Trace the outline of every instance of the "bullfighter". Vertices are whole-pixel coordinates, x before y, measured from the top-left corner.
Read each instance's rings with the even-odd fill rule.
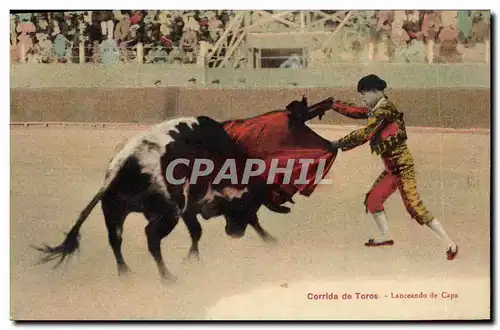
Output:
[[[348,117],[358,119],[368,119],[367,125],[355,131],[332,143],[332,148],[347,151],[370,141],[371,152],[382,157],[385,168],[366,195],[365,201],[366,211],[372,214],[380,230],[381,236],[377,239],[370,239],[364,244],[369,247],[393,245],[394,241],[389,238],[384,203],[390,195],[398,189],[402,197],[407,213],[421,225],[427,225],[446,245],[447,260],[452,260],[457,256],[458,246],[447,234],[440,223],[424,205],[417,191],[414,160],[407,145],[406,125],[403,119],[403,115],[389,99],[384,92],[387,86],[386,82],[376,75],[372,74],[361,78],[357,85],[357,90],[360,94],[362,102],[368,107],[360,107],[338,101],[334,103],[333,110]]]

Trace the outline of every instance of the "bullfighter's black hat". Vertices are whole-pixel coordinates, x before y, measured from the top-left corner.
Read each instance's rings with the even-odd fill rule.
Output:
[[[382,91],[387,87],[387,83],[382,79],[376,75],[372,74],[370,74],[360,79],[357,85],[357,91],[361,93],[361,92],[366,91],[371,91],[375,90]]]

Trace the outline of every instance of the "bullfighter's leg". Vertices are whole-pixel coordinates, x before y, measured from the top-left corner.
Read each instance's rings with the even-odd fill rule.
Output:
[[[101,203],[106,225],[108,232],[108,238],[110,246],[111,246],[117,262],[118,268],[118,274],[122,275],[126,273],[130,270],[123,257],[121,249],[122,243],[123,225],[126,218],[129,213],[125,204],[117,198],[112,196],[107,195],[102,198]]]
[[[145,229],[148,245],[148,249],[156,262],[160,276],[164,280],[174,281],[177,279],[165,266],[161,251],[161,240],[169,234],[176,226],[179,220],[179,210],[171,203],[167,199],[163,194],[159,193],[148,196],[146,201],[144,214],[149,222]]]
[[[396,191],[397,187],[397,177],[386,170],[385,169],[377,179],[368,193],[367,193],[365,201],[366,210],[371,213],[379,228],[380,232],[380,237],[376,239],[369,239],[369,241],[365,243],[365,246],[373,246],[390,245],[394,244],[394,241],[389,239],[388,232],[388,226],[385,213],[384,204],[390,195]]]
[[[194,257],[199,260],[199,252],[198,243],[201,238],[202,234],[202,228],[195,214],[187,212],[182,215],[185,224],[189,232],[192,242],[188,255],[187,259],[190,259]]]
[[[458,246],[448,235],[442,226],[438,219],[437,219],[428,211],[420,197],[417,190],[415,171],[413,164],[405,168],[399,176],[398,185],[405,207],[412,218],[416,220],[421,225],[427,225],[446,246],[447,260],[453,260],[457,256],[458,250]]]

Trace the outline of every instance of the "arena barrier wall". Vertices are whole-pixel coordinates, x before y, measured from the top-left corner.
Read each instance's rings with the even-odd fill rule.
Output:
[[[347,102],[357,102],[359,98],[353,87],[345,88],[333,87],[327,88],[239,88],[153,87],[107,88],[95,87],[41,88],[11,88],[11,122],[96,122],[152,124],[172,117],[198,115],[202,114],[221,120],[247,117],[277,109],[281,109],[291,101],[306,95],[311,103],[319,101],[330,96]],[[490,128],[490,89],[482,87],[461,88],[457,87],[444,88],[435,87],[431,88],[393,88],[387,94],[405,114],[405,120],[409,126],[455,128]],[[356,121],[337,114],[328,113],[321,122],[313,119],[312,124],[359,125]]]

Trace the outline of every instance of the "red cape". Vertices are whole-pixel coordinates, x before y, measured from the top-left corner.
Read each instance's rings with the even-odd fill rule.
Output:
[[[250,158],[258,158],[264,160],[266,164],[266,169],[270,168],[272,159],[278,159],[278,168],[285,168],[288,160],[295,159],[294,165],[289,184],[280,184],[281,188],[291,197],[298,191],[301,195],[310,196],[316,187],[316,178],[321,159],[325,159],[324,167],[321,174],[321,179],[327,174],[336,157],[337,152],[330,149],[330,142],[320,136],[302,122],[290,127],[288,112],[283,110],[270,112],[247,119],[228,121],[224,123],[224,128],[228,135],[245,150]],[[313,163],[309,165],[306,178],[308,184],[294,184],[295,180],[299,179],[303,165],[297,161],[301,159],[312,159]],[[274,183],[282,182],[283,174],[277,174]],[[267,170],[260,176],[267,181],[268,171]]]

